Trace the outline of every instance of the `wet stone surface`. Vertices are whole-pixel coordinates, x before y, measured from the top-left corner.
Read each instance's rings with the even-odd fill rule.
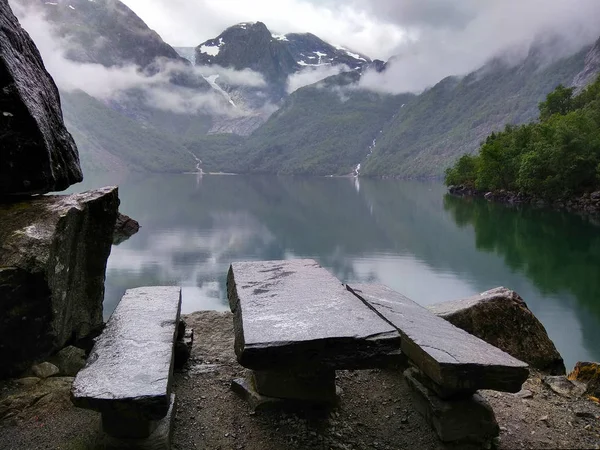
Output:
[[[458,328],[402,295],[382,285],[363,284],[348,286],[356,295],[370,305],[391,323],[400,330],[402,337],[401,351],[410,359],[436,384],[443,390],[443,394],[450,395],[454,392],[464,394],[482,389],[512,392],[519,392],[529,373],[526,364],[472,335]]]
[[[233,263],[229,271],[227,284],[230,307],[234,314],[235,348],[239,362],[245,367],[258,370],[272,370],[293,368],[328,367],[333,369],[365,367],[398,355],[400,333],[345,289],[339,280],[313,260],[291,260],[287,261],[248,262]]]
[[[102,308],[106,263],[111,250],[112,237],[119,201],[117,187],[106,187],[91,191],[65,196],[40,196],[27,200],[16,200],[6,203],[0,202],[0,362],[0,377],[15,375],[63,348],[70,341],[84,339],[95,333],[103,325]]]
[[[159,419],[165,416],[169,408],[173,367],[173,349],[179,321],[181,298],[181,289],[177,287],[145,287],[128,290],[110,319],[104,331],[97,341],[85,367],[79,373],[73,385],[72,398],[75,405],[83,408],[92,409],[109,414],[121,414],[127,410],[149,419]]]
[[[0,147],[0,197],[7,195],[23,195],[43,193],[65,189],[70,185],[83,180],[77,148],[71,136],[64,126],[58,89],[45,68],[40,53],[29,36],[21,27],[17,19],[12,12],[7,1],[2,1],[0,5],[0,135],[2,142]]]

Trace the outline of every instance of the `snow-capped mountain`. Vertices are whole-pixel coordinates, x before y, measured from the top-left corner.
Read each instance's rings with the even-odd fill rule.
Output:
[[[372,62],[370,58],[339,46],[335,46],[328,43],[311,33],[292,33],[284,35],[273,33],[261,22],[248,22],[238,24],[227,29],[217,37],[206,41],[196,47],[195,56],[195,65],[218,65],[224,67],[231,67],[239,70],[247,68],[261,73],[270,81],[276,82],[309,66],[340,65],[346,66],[348,70],[361,70]]]

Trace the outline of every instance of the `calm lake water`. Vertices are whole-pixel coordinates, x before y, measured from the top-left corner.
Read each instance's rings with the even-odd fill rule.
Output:
[[[444,186],[414,182],[336,178],[294,178],[246,176],[151,175],[118,177],[87,175],[84,183],[76,186],[76,191],[111,184],[120,185],[121,210],[140,222],[142,229],[137,235],[113,249],[108,263],[106,284],[105,315],[109,316],[126,289],[146,285],[183,285],[183,313],[206,309],[227,310],[225,280],[229,264],[234,261],[303,258],[314,258],[344,282],[381,282],[424,305],[462,298],[500,285],[516,290],[544,325],[565,359],[568,371],[578,360],[600,361],[600,228],[575,215],[524,208],[519,210],[480,201],[471,201],[446,196]]]

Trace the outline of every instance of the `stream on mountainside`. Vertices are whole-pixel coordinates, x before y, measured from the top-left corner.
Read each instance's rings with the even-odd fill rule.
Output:
[[[110,315],[126,288],[148,285],[183,285],[183,313],[206,309],[228,310],[225,285],[226,273],[231,261],[297,258],[314,258],[344,282],[381,282],[424,305],[466,297],[497,286],[515,289],[545,326],[565,360],[568,371],[579,360],[600,360],[600,226],[573,214],[522,207],[517,209],[480,200],[470,200],[447,196],[442,184],[399,181],[344,178],[294,178],[258,176],[129,175],[121,179],[87,173],[85,182],[70,189],[76,191],[111,184],[120,185],[121,211],[139,221],[142,227],[139,233],[113,249],[107,267],[105,315]]]

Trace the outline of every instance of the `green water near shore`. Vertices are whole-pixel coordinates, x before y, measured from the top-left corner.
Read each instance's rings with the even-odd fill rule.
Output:
[[[579,360],[600,360],[600,226],[573,214],[507,206],[446,196],[443,185],[389,180],[358,180],[346,178],[290,178],[253,176],[131,175],[120,177],[88,174],[84,183],[70,190],[79,190],[110,184],[120,185],[121,210],[140,222],[142,229],[137,235],[113,249],[107,268],[105,315],[109,315],[126,289],[144,285],[183,285],[183,312],[205,309],[228,310],[225,286],[226,271],[231,261],[297,258],[314,258],[344,282],[381,282],[424,305],[462,298],[498,286],[505,286],[518,292],[545,326],[570,368]]]

